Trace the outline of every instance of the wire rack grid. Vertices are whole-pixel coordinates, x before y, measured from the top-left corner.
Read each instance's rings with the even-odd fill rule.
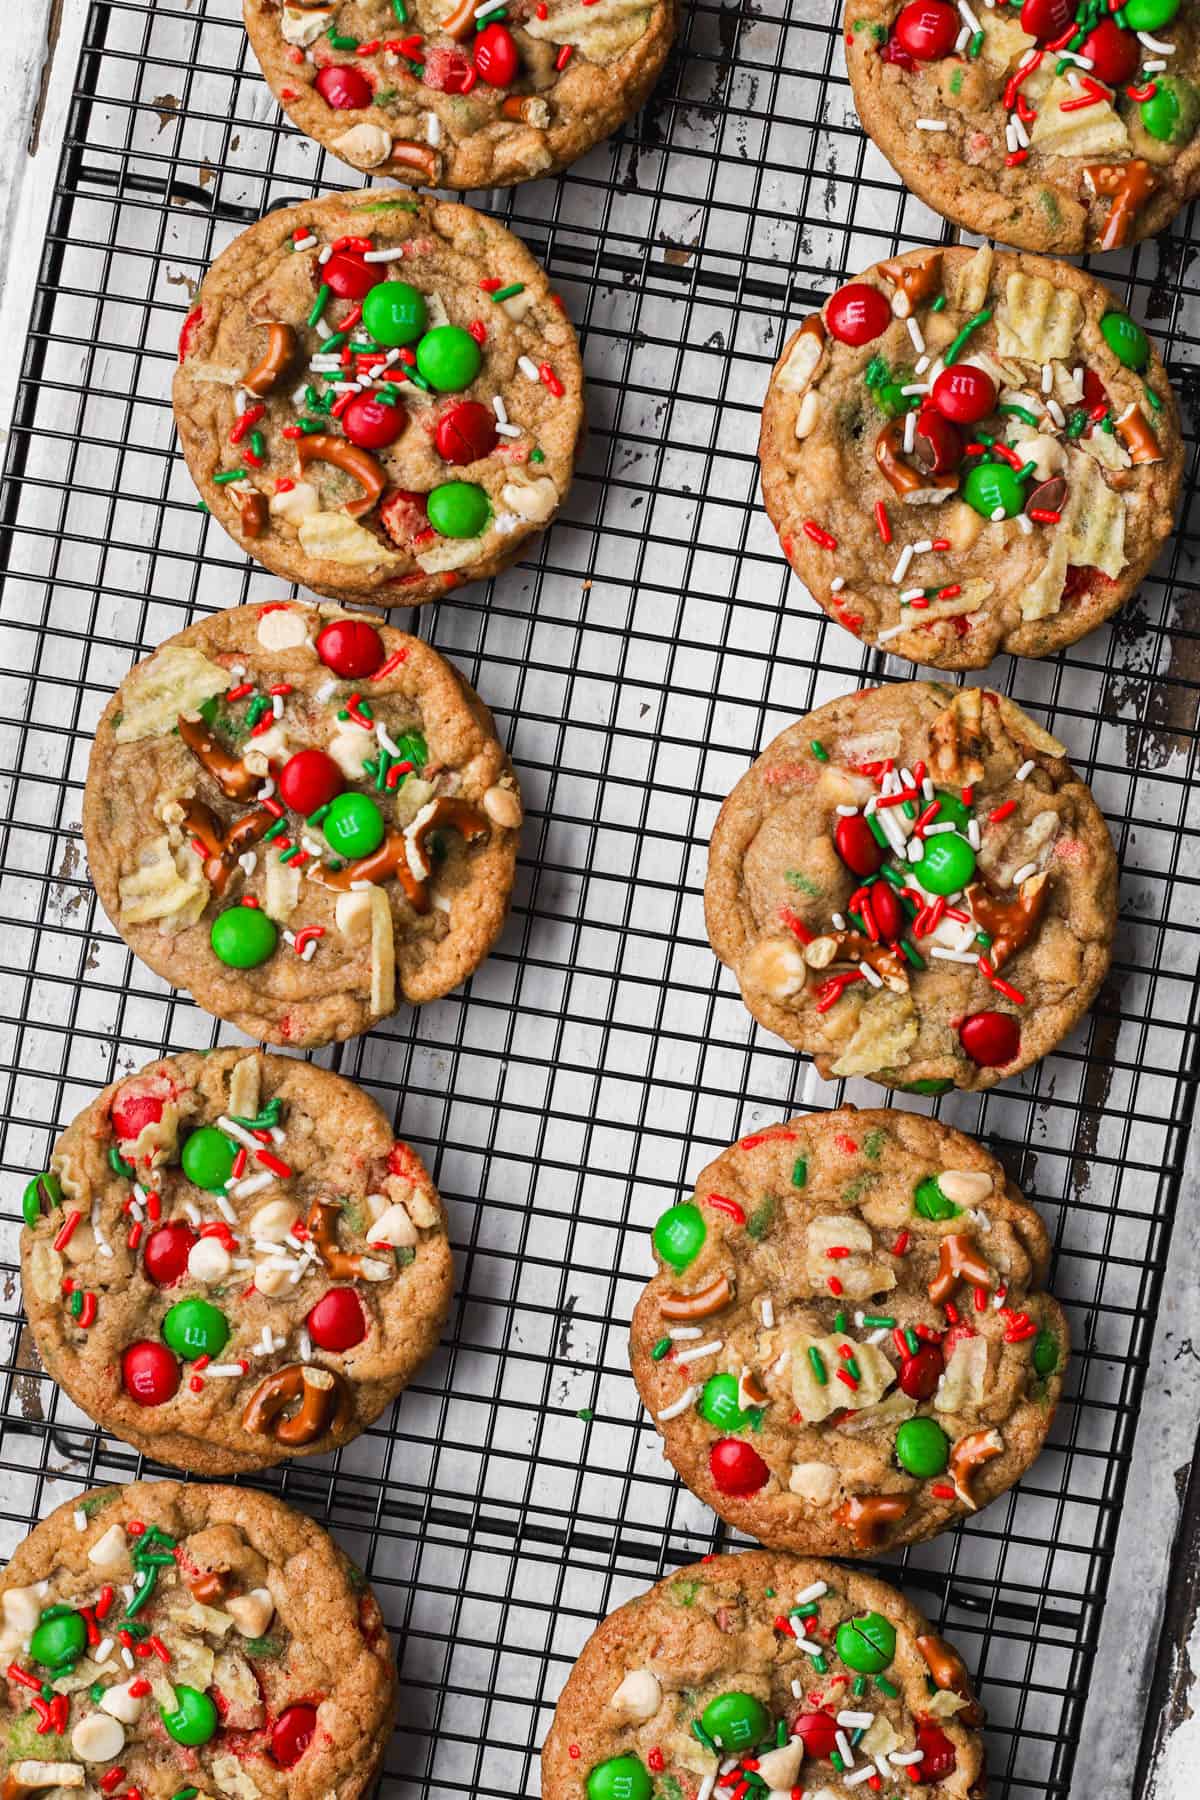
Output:
[[[857,128],[830,6],[695,3],[663,83],[642,118],[563,177],[488,199],[547,264],[581,332],[590,382],[591,439],[564,517],[523,567],[417,617],[414,626],[459,663],[495,709],[521,775],[530,810],[511,922],[497,951],[464,991],[321,1058],[367,1084],[432,1164],[451,1214],[459,1293],[441,1350],[386,1420],[337,1457],[263,1479],[332,1527],[374,1580],[397,1644],[404,1700],[383,1786],[395,1796],[536,1793],[538,1749],[567,1670],[597,1618],[662,1573],[721,1545],[725,1535],[666,1472],[628,1376],[625,1329],[649,1264],[646,1229],[719,1147],[762,1122],[843,1098],[750,1021],[705,943],[701,903],[706,841],[720,801],[756,751],[796,714],[862,681],[910,674],[827,625],[789,574],[755,496],[757,415],[770,364],[795,318],[871,260],[948,234],[901,186]],[[201,513],[173,437],[168,395],[178,329],[199,275],[235,232],[270,206],[350,183],[351,174],[286,128],[247,54],[237,0],[93,0],[41,266],[5,480],[0,754],[5,798],[0,890],[6,1277],[0,1550],[84,1484],[141,1473],[141,1459],[92,1427],[41,1372],[18,1310],[18,1192],[65,1122],[106,1082],[165,1051],[236,1039],[130,959],[95,903],[81,858],[80,803],[92,727],[129,663],[206,610],[280,594]],[[1106,1594],[1195,1092],[1197,636],[1176,614],[1194,541],[1194,457],[1183,530],[1123,618],[1048,664],[998,665],[989,674],[1066,740],[1110,819],[1124,868],[1115,966],[1091,1017],[1055,1056],[988,1096],[943,1101],[942,1116],[989,1138],[1053,1227],[1056,1290],[1071,1313],[1076,1353],[1052,1440],[1025,1483],[964,1529],[893,1561],[889,1571],[956,1637],[983,1682],[996,1796],[1067,1795]],[[1157,337],[1186,398],[1198,316],[1189,238],[1180,231],[1104,266]],[[847,1097],[879,1105],[879,1089],[853,1083]]]

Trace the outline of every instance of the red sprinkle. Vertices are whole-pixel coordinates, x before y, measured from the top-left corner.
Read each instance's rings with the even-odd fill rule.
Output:
[[[1041,508],[1030,508],[1027,515],[1037,523],[1046,524],[1055,524],[1060,522],[1062,516],[1060,511]]]
[[[556,70],[560,72],[565,68],[573,52],[573,46],[568,44],[562,46],[556,58],[555,65]]]
[[[930,1492],[939,1499],[953,1500],[957,1497],[955,1489],[947,1484],[940,1483],[931,1486]]]
[[[73,1209],[68,1214],[53,1243],[54,1250],[60,1252],[66,1247],[80,1222],[82,1215],[81,1210]]]
[[[1015,1004],[1020,1005],[1026,1004],[1026,996],[997,974],[986,956],[981,955],[978,960],[978,966],[985,977],[996,990]]]
[[[256,1152],[256,1160],[273,1173],[283,1179],[291,1178],[293,1172],[287,1164],[270,1152],[264,1149]]]
[[[831,1276],[827,1278],[827,1285],[831,1293],[836,1297],[840,1297],[844,1290],[841,1282],[836,1276]]]
[[[891,1254],[899,1257],[906,1254],[910,1243],[910,1233],[906,1230],[902,1230],[898,1235],[891,1249]]]
[[[779,912],[780,922],[803,944],[808,944],[813,941],[814,935],[791,909],[785,905],[780,907]]]
[[[746,1225],[746,1216],[744,1211],[738,1203],[726,1197],[716,1194],[711,1194],[707,1196],[707,1203],[716,1210],[725,1214],[733,1219],[738,1225]]]
[[[1011,815],[1017,809],[1015,800],[1010,799],[994,809],[988,815],[988,823],[998,823]]]
[[[538,369],[539,376],[542,382],[555,397],[562,397],[564,390],[562,384],[549,363],[543,362]],[[563,46],[569,52],[571,46]]]
[[[98,1309],[98,1302],[95,1294],[89,1291],[85,1293],[77,1322],[81,1328],[88,1329],[95,1321]]]
[[[876,521],[880,539],[885,546],[894,541],[886,506],[883,500],[877,500],[874,507]]]
[[[393,672],[407,660],[409,652],[407,648],[401,648],[390,656],[371,678],[374,682],[380,682]]]
[[[106,1793],[110,1793],[124,1781],[126,1772],[123,1768],[115,1767],[106,1772],[99,1782],[100,1789]]]
[[[836,550],[838,546],[838,540],[812,520],[805,520],[801,526],[806,536],[820,547],[827,550]]]

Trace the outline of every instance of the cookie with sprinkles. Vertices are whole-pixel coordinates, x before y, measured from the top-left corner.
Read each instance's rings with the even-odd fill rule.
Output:
[[[561,170],[613,132],[643,106],[661,72],[678,27],[677,0],[245,0],[245,27],[265,77],[287,115],[299,128],[347,164],[412,185],[467,189],[512,185]]]
[[[373,189],[328,197],[272,213],[238,237],[208,270],[182,332],[172,399],[182,448],[205,507],[247,552],[274,573],[333,598],[412,606],[436,599],[463,582],[488,578],[515,560],[556,514],[570,484],[584,423],[582,370],[574,331],[544,273],[516,237],[495,221],[464,205]]]
[[[670,1576],[608,1616],[588,1640],[563,1689],[541,1758],[544,1800],[652,1800],[652,1796],[770,1795],[776,1800],[850,1800],[868,1792],[891,1796],[914,1787],[931,1800],[985,1800],[983,1714],[961,1656],[894,1587],[854,1569],[786,1554],[752,1551],[707,1558]]]
[[[82,819],[90,872],[105,911],[132,950],[156,973],[253,1037],[294,1046],[320,1045],[365,1030],[403,1003],[422,1004],[456,988],[487,955],[503,926],[514,875],[522,806],[516,780],[486,707],[454,667],[421,640],[337,609],[291,602],[233,608],[189,627],[131,670],[101,718],[89,766]]]
[[[1002,652],[1041,657],[1074,642],[1110,616],[1137,589],[1172,528],[1185,455],[1178,408],[1157,351],[1104,285],[1083,271],[1037,257],[948,246],[908,253],[877,265],[839,290],[791,336],[774,370],[764,407],[759,449],[764,500],[790,563],[828,615],[868,643],[936,668],[983,668]]]
[[[1020,248],[1071,253],[1114,250],[1161,232],[1200,189],[1200,42],[1193,5],[1176,0],[1030,0],[997,6],[993,0],[846,0],[845,33],[847,67],[862,125],[912,190],[953,223]]]
[[[25,1306],[43,1365],[67,1394],[103,1428],[168,1464],[210,1476],[266,1468],[290,1456],[326,1453],[350,1441],[384,1411],[434,1349],[450,1300],[454,1273],[441,1202],[421,1161],[365,1093],[340,1076],[295,1059],[238,1048],[166,1058],[106,1088],[58,1139],[49,1165],[25,1187],[21,1257]]]
[[[245,1489],[163,1481],[93,1489],[57,1508],[19,1545],[0,1582],[5,1685],[0,1723],[0,1770],[8,1800],[34,1795],[143,1795],[160,1800],[236,1794],[244,1800],[355,1800],[368,1789],[381,1764],[397,1707],[394,1659],[379,1606],[363,1575],[323,1530],[273,1496]]]
[[[630,1359],[640,1395],[662,1434],[664,1453],[688,1486],[728,1523],[774,1548],[853,1558],[927,1539],[1007,1491],[1039,1455],[1060,1397],[1068,1342],[1065,1315],[1043,1290],[1051,1251],[1045,1228],[996,1160],[964,1134],[924,1115],[843,1108],[765,1128],[742,1139],[701,1172],[691,1197],[662,1214],[651,1239],[659,1270],[636,1306]]]
[[[761,1024],[813,1058],[826,1079],[863,1076],[918,1094],[985,1088],[1028,1067],[1060,1042],[1088,1010],[1108,970],[1117,916],[1117,864],[1108,828],[1090,792],[1066,759],[1065,748],[1003,694],[920,682],[858,691],[826,704],[780,734],[736,785],[721,809],[712,837],[705,893],[706,923],[715,954],[734,972],[747,1008]]]

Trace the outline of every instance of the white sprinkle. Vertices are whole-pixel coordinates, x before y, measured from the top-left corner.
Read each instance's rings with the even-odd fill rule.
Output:
[[[333,253],[331,245],[326,245],[321,250],[318,257],[318,264],[323,267],[331,258]]]
[[[761,1314],[763,1326],[768,1329],[774,1328],[775,1320],[774,1308],[772,1299],[768,1296],[763,1298],[761,1305]]]
[[[1053,368],[1051,363],[1047,362],[1042,365],[1041,388],[1043,395],[1047,395],[1052,391],[1053,383]]]
[[[190,1200],[185,1200],[183,1207],[184,1212],[194,1226],[199,1226],[202,1220],[202,1216],[196,1203]]]
[[[322,316],[316,322],[316,329],[318,334],[322,339],[326,339],[334,335],[332,328]]]
[[[919,354],[923,354],[926,347],[920,325],[915,316],[910,315],[906,321],[906,325],[911,339],[915,348]]]
[[[910,1752],[890,1751],[890,1761],[894,1766],[905,1767],[916,1764],[924,1760],[925,1753],[918,1749]]]
[[[121,1657],[126,1667],[132,1670],[135,1666],[134,1662],[134,1658],[129,1648],[123,1646],[121,1650]]]
[[[839,1751],[846,1771],[854,1767],[854,1757],[848,1739],[843,1731],[839,1729],[835,1734]],[[867,1765],[867,1774],[871,1773],[870,1765]]]
[[[1168,67],[1166,59],[1159,59],[1147,59],[1142,63],[1143,72],[1148,74],[1156,73]]]
[[[1095,66],[1093,59],[1080,53],[1064,49],[1059,52],[1060,56],[1068,59],[1084,70],[1093,70]]]
[[[1056,426],[1061,429],[1066,425],[1065,415],[1059,403],[1051,397],[1046,400],[1046,409]]]
[[[1175,54],[1177,47],[1173,44],[1159,40],[1145,32],[1138,32],[1137,36],[1140,43],[1146,48],[1162,56],[1169,56]]]
[[[935,791],[932,780],[928,775],[923,778],[922,785],[922,794],[923,798],[927,803],[932,801],[935,797]]]
[[[671,1329],[667,1335],[674,1341],[696,1340],[703,1336],[702,1328],[695,1326],[679,1326]]]
[[[926,118],[918,118],[915,122],[917,129],[932,132],[944,132],[949,128],[945,121]]]
[[[713,1768],[703,1779],[697,1792],[697,1800],[710,1800],[718,1777],[718,1771]]]
[[[891,579],[894,584],[898,585],[902,582],[912,560],[914,552],[912,544],[906,544],[902,549],[892,574]]]
[[[930,392],[930,384],[924,383],[911,383],[901,387],[901,393],[906,396],[923,395]]]
[[[847,817],[854,816],[858,816],[859,810],[856,806],[845,804],[838,804],[835,809],[838,815]]]
[[[114,1647],[114,1643],[112,1637],[105,1637],[94,1649],[93,1658],[96,1663],[102,1665],[108,1658]]]
[[[831,592],[836,593],[842,591],[846,584],[843,577],[837,576],[830,583]]]
[[[903,859],[906,853],[906,842],[903,830],[892,808],[878,815],[880,823],[895,855]]]
[[[846,928],[846,921],[844,916],[840,913],[835,913],[830,917],[836,931],[844,931]]]
[[[73,1521],[74,1527],[77,1532],[82,1533],[86,1531],[88,1526],[88,1521],[86,1513],[80,1508],[76,1508],[73,1513]]]
[[[901,604],[909,604],[914,600],[924,597],[924,589],[919,587],[915,587],[903,591],[899,597]]]
[[[918,542],[913,546],[915,555],[927,554],[933,550],[933,540],[926,539]]]
[[[1012,885],[1017,888],[1025,881],[1038,873],[1037,864],[1030,862],[1020,867],[1015,873],[1012,879]]]
[[[1084,370],[1082,365],[1077,365],[1072,372],[1072,378],[1075,387],[1081,391],[1083,390]]]
[[[249,1197],[272,1185],[276,1178],[268,1171],[264,1170],[243,1180],[231,1191],[235,1197],[241,1199]],[[236,1222],[236,1215],[222,1195],[216,1197],[218,1209],[223,1211],[223,1216],[230,1222]]]
[[[482,4],[475,8],[474,16],[477,20],[485,17],[492,12],[497,10],[506,4],[506,0],[482,0]]]
[[[1006,516],[1006,510],[1004,506],[1000,505],[995,508],[990,515],[991,522],[999,522],[1004,520]]]
[[[1018,147],[1025,148],[1029,146],[1030,140],[1028,130],[1018,114],[1014,112],[1011,116],[1011,120]]]
[[[241,1126],[231,1119],[225,1116],[219,1116],[216,1122],[217,1129],[225,1135],[252,1152],[257,1152],[260,1146],[255,1138]]]
[[[1029,519],[1027,515],[1023,513],[1017,513],[1016,520],[1019,528],[1023,535],[1028,535],[1032,534],[1034,528],[1033,521]]]
[[[905,415],[903,445],[906,453],[911,454],[915,443],[916,413],[911,410]]]
[[[240,1364],[234,1363],[208,1365],[204,1372],[206,1376],[216,1378],[236,1378],[245,1373]]]
[[[925,827],[924,835],[927,837],[954,832],[957,828],[953,822],[936,822]]]
[[[841,1711],[836,1716],[837,1724],[851,1731],[859,1729],[869,1730],[874,1721],[875,1714],[869,1712],[847,1711]]]
[[[500,436],[510,439],[514,439],[521,436],[521,428],[515,424],[507,423],[497,423],[495,429]]]
[[[875,1331],[869,1335],[865,1341],[874,1346],[882,1343],[886,1341],[890,1334],[889,1329],[883,1328]]]
[[[981,29],[978,19],[971,9],[966,0],[957,0],[957,9],[973,37]]]
[[[815,1657],[822,1654],[822,1646],[816,1642],[803,1635],[798,1629],[794,1628],[795,1640],[799,1648],[808,1655]]]
[[[972,848],[977,851],[981,848],[981,833],[978,821],[973,818],[968,821],[968,841]]]
[[[528,356],[523,355],[518,358],[518,366],[527,379],[536,382],[540,380],[537,367]]]
[[[1022,783],[1027,780],[1036,767],[1036,762],[1032,759],[1028,759],[1022,763],[1016,772],[1015,776],[1015,780]]]
[[[658,1413],[656,1417],[659,1422],[665,1422],[680,1416],[692,1407],[697,1397],[699,1390],[694,1386],[689,1386],[676,1401]]]
[[[966,51],[973,35],[969,26],[964,25],[959,32],[954,44],[955,54],[962,56]]]
[[[500,394],[496,394],[493,398],[493,409],[499,424],[508,424],[508,416],[504,400]]]
[[[893,1773],[890,1762],[886,1754],[880,1753],[874,1757],[876,1768],[884,1780],[889,1780]]]
[[[803,1687],[801,1682],[797,1679],[793,1679],[791,1686],[792,1696],[798,1699],[802,1697],[803,1693]]]
[[[859,964],[861,972],[870,986],[881,989],[883,985],[882,979],[869,963],[864,961]]]
[[[392,757],[401,758],[401,752],[399,747],[391,737],[382,721],[375,721],[375,733],[377,740],[383,749]]]
[[[311,234],[300,240],[293,242],[293,253],[303,253],[309,251],[317,246],[318,240],[316,236]]]
[[[906,765],[902,765],[899,773],[900,785],[902,789],[909,790],[915,788],[915,780],[911,771]]]
[[[843,1782],[846,1787],[855,1787],[875,1776],[876,1772],[872,1762],[867,1762],[852,1773],[843,1774]]]
[[[919,841],[913,840],[907,843],[907,858],[910,863],[918,863],[923,859],[924,851],[923,844]]]
[[[1015,121],[1014,116],[1010,116],[1006,124],[1005,132],[1007,152],[1012,153],[1019,147],[1015,129]]]
[[[935,945],[927,952],[931,957],[937,959],[972,965],[976,964],[977,958],[973,952],[956,951]]]
[[[911,627],[908,623],[903,622],[878,632],[875,641],[880,644],[886,643],[908,631]]]
[[[699,1345],[678,1354],[674,1361],[680,1366],[687,1366],[694,1362],[715,1354],[723,1348],[723,1340],[710,1340],[709,1342]]]

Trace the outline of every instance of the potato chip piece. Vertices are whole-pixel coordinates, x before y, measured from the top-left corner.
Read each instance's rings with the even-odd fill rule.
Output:
[[[1006,71],[1015,64],[1025,51],[1036,43],[1036,39],[1023,30],[1018,19],[1010,13],[994,9],[983,14],[981,20],[984,31],[984,39],[980,54],[982,62],[994,71]]]
[[[833,1066],[833,1072],[840,1076],[867,1074],[896,1065],[913,1044],[918,1036],[918,1024],[911,995],[886,989],[874,991],[862,1007],[854,1031]]]
[[[856,1341],[840,1331],[818,1337],[802,1337],[791,1349],[792,1388],[794,1400],[806,1423],[817,1423],[834,1412],[843,1410],[860,1411],[875,1405],[896,1380],[896,1370],[879,1349],[869,1343]],[[860,1373],[857,1387],[853,1388],[835,1379],[845,1362],[841,1350],[848,1351]],[[827,1377],[823,1384],[818,1377],[810,1351],[816,1351]]]
[[[1079,91],[1064,78],[1055,78],[1042,99],[1030,136],[1030,144],[1044,154],[1077,157],[1107,156],[1130,152],[1130,143],[1126,127],[1109,101],[1104,98],[1081,110],[1062,111],[1062,103],[1076,101],[1081,97]]]
[[[445,572],[465,565],[479,557],[480,538],[464,539],[444,539],[417,555],[417,564],[427,573]]]
[[[284,3],[280,21],[281,35],[289,45],[306,48],[329,29],[337,10],[335,3],[306,8],[299,5]]]
[[[1020,602],[1022,619],[1030,622],[1056,615],[1061,609],[1062,597],[1068,573],[1067,542],[1060,523],[1050,538],[1046,560],[1038,574],[1021,589]]]
[[[591,5],[585,0],[559,8],[545,21],[532,15],[523,21],[523,28],[530,36],[557,44],[573,44],[593,63],[604,64],[615,59],[644,35],[650,23],[650,11],[644,0],[595,0]]]
[[[984,307],[991,279],[994,257],[991,247],[983,244],[966,263],[952,269],[951,277],[947,285],[952,289],[949,298],[954,309],[972,316]]]
[[[1073,451],[1069,457],[1067,501],[1058,531],[1065,537],[1068,563],[1080,567],[1094,566],[1114,580],[1127,564],[1124,547],[1126,506],[1122,495],[1109,487],[1097,463],[1078,451]]]
[[[1078,295],[1069,289],[1060,289],[1044,278],[1017,271],[1009,276],[1006,285],[1007,311],[1000,319],[998,334],[1002,355],[1016,355],[1040,364],[1054,357],[1063,358],[1070,356],[1078,333],[1084,321],[1084,310]]]
[[[229,1097],[226,1111],[230,1116],[256,1118],[260,1107],[261,1068],[258,1053],[252,1052],[241,1059],[234,1067],[230,1075]]]
[[[168,837],[164,835],[146,842],[140,851],[137,870],[119,880],[118,886],[121,905],[119,927],[157,920],[165,933],[172,936],[195,923],[205,911],[210,892],[200,859],[190,845],[183,845],[172,855]]]
[[[226,692],[233,680],[229,672],[191,646],[168,646],[137,666],[126,679],[122,714],[114,732],[118,743],[127,743],[174,731],[180,713],[195,713],[206,700]]]
[[[266,859],[263,910],[276,922],[285,923],[300,903],[301,871],[297,863],[282,863],[280,853],[272,851]]]
[[[953,1414],[976,1407],[983,1401],[988,1361],[988,1346],[986,1338],[975,1336],[960,1341],[954,1346],[934,1399],[935,1409]]]
[[[1064,758],[1067,753],[1066,747],[1036,722],[1005,694],[997,694],[996,699],[1000,713],[1011,736],[1041,753]]]
[[[1077,440],[1077,450],[1090,457],[1102,467],[1116,472],[1131,467],[1132,460],[1128,452],[1115,433],[1102,430],[1095,430]]]
[[[377,885],[370,889],[371,915],[371,1005],[373,1013],[380,1018],[395,1010],[395,956],[393,923],[390,905],[386,892]]]
[[[400,560],[359,523],[342,512],[320,511],[306,515],[299,521],[298,539],[307,555],[354,568],[378,567],[386,569],[397,565]]]

